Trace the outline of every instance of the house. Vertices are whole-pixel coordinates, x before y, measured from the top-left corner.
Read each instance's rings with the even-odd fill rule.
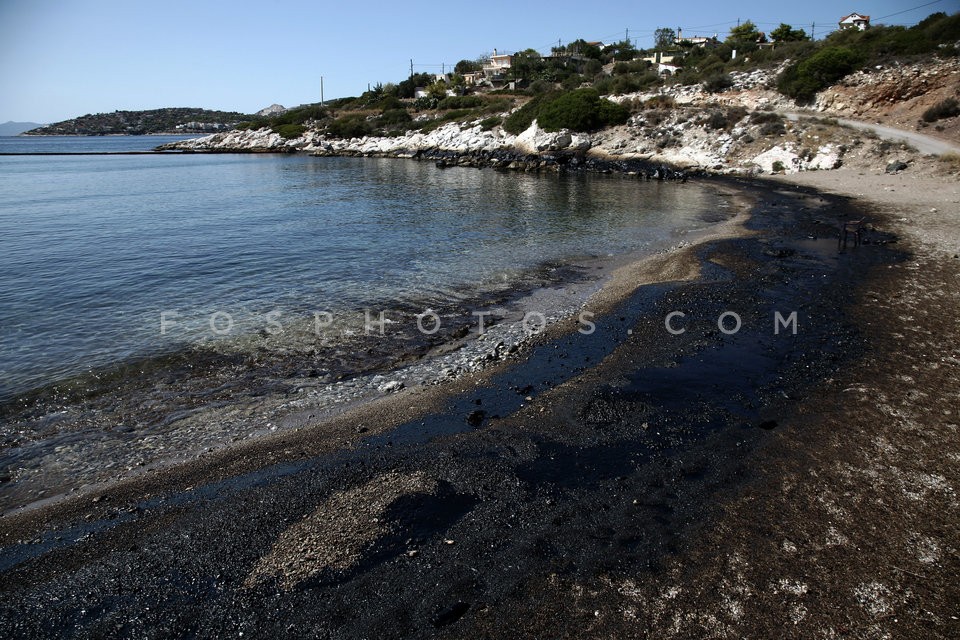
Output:
[[[672,62],[675,56],[658,51],[652,55],[643,57],[641,59],[652,64],[667,64]]]
[[[687,37],[683,37],[682,33],[682,29],[680,29],[677,36],[673,42],[677,45],[688,46],[711,47],[718,46],[720,42],[717,34],[707,37],[701,36]]]
[[[839,22],[839,30],[852,29],[863,31],[869,28],[870,24],[870,16],[863,15],[856,13],[852,13],[852,14],[842,17]]]
[[[490,57],[483,65],[484,74],[488,77],[499,76],[504,75],[506,71],[510,69],[512,64],[512,55],[508,54],[499,54],[495,48],[493,53]]]
[[[661,76],[673,76],[682,69],[678,65],[663,63],[657,63],[657,74]]]
[[[479,86],[483,83],[485,79],[485,75],[483,71],[478,71],[474,72],[470,72],[463,74],[464,82],[466,86]]]

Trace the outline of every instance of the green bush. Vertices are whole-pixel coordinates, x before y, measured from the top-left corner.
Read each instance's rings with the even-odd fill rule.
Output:
[[[782,116],[772,111],[754,111],[750,117],[750,122],[754,124],[762,124],[774,122],[782,122]]]
[[[291,109],[283,113],[270,118],[270,122],[271,126],[291,124],[303,124],[309,120],[320,120],[327,117],[327,113],[325,109],[317,104],[313,104]]]
[[[486,131],[490,130],[499,125],[503,122],[503,118],[499,116],[492,116],[481,121],[480,124],[481,128]]]
[[[412,118],[408,112],[404,109],[401,108],[397,109],[385,110],[378,120],[378,124],[383,127],[390,127],[399,126],[411,122]]]
[[[784,135],[786,131],[785,125],[781,122],[769,122],[762,125],[760,130],[760,134],[766,136],[775,136]]]
[[[306,127],[304,125],[296,124],[284,124],[271,127],[278,134],[285,139],[294,139],[300,137],[306,131]]]
[[[948,118],[960,115],[960,105],[955,98],[948,98],[928,108],[922,115],[922,119],[926,122],[934,122],[941,119]]]
[[[380,109],[382,113],[393,110],[400,109],[404,107],[403,103],[394,95],[386,95],[383,99],[378,102],[376,106]]]
[[[537,115],[538,124],[546,131],[556,131],[562,129],[569,129],[575,131],[590,131],[625,123],[629,117],[629,111],[623,106],[601,98],[596,89],[580,89],[560,96],[544,104]]]
[[[538,112],[542,105],[553,97],[560,95],[558,92],[551,92],[533,98],[519,109],[515,111],[507,117],[503,124],[503,128],[508,132],[512,134],[517,135],[527,129],[537,117]]]
[[[801,102],[811,102],[815,97],[816,93],[828,87],[855,70],[863,63],[863,57],[852,49],[845,47],[828,46],[809,57],[790,66],[783,73],[778,83],[778,91]]]
[[[373,127],[363,116],[355,115],[351,115],[335,119],[327,125],[327,134],[336,137],[348,139],[349,138],[359,138],[368,135],[373,132]]]
[[[476,112],[464,109],[462,110],[452,110],[447,112],[435,119],[424,122],[419,129],[422,133],[428,133],[450,122],[464,119],[471,115],[475,114]]]
[[[730,75],[723,73],[713,73],[704,80],[704,89],[711,93],[718,93],[732,86],[733,85],[733,81]]]
[[[729,129],[746,116],[746,110],[742,107],[734,107],[729,109],[725,112],[721,111],[713,111],[708,117],[705,124],[710,129],[716,130],[725,129]]]
[[[530,95],[538,95],[549,92],[554,89],[554,83],[542,79],[538,79],[531,83],[527,90]]]
[[[601,94],[616,95],[620,95],[642,91],[662,82],[661,78],[657,74],[650,72],[651,73],[633,74],[626,74],[603,78],[594,83],[594,88]]]
[[[483,114],[498,114],[510,110],[514,104],[514,100],[507,98],[496,98],[485,103],[482,110]]]
[[[439,101],[436,108],[445,110],[450,109],[466,109],[479,107],[483,105],[483,100],[477,96],[449,96]]]

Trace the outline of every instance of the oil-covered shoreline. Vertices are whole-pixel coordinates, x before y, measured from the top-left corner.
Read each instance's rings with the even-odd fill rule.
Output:
[[[117,576],[126,594],[80,620],[81,633],[93,633],[123,616],[125,629],[206,634],[247,627],[265,635],[295,628],[324,634],[422,636],[448,627],[468,636],[503,629],[519,610],[513,602],[550,580],[652,571],[710,516],[716,500],[754,477],[749,456],[786,420],[798,398],[860,354],[865,346],[847,317],[849,294],[868,271],[900,259],[880,231],[856,251],[837,252],[833,219],[851,212],[842,201],[792,189],[742,186],[755,202],[745,229],[667,254],[611,280],[623,293],[605,298],[594,335],[582,335],[574,323],[543,335],[512,360],[444,386],[405,390],[296,432],[273,436],[135,479],[87,497],[2,520],[7,584],[20,584],[2,615],[18,618],[14,628],[29,636],[40,624],[23,605],[36,588],[59,602],[44,618],[56,625],[107,597],[107,583],[96,577],[120,560],[137,571]],[[798,333],[774,332],[774,314],[798,312]],[[686,313],[685,334],[667,334],[663,317],[677,309]],[[731,335],[717,329],[718,317],[736,311],[744,327]],[[60,568],[69,557],[88,558],[83,576]],[[75,533],[62,527],[79,518],[88,522]],[[88,593],[83,605],[68,593]]]

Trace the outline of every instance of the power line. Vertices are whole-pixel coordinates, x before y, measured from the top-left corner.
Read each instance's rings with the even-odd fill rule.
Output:
[[[897,12],[876,18],[877,21],[912,11],[939,3],[944,0],[932,0],[934,1],[908,9]]]

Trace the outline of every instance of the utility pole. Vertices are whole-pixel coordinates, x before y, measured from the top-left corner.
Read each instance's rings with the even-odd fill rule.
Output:
[[[630,44],[629,33],[629,29],[628,27],[625,31],[625,41],[628,46]]]
[[[321,101],[321,107],[324,106],[324,79],[322,75],[320,79]]]
[[[414,74],[414,64],[412,59],[410,59],[410,76],[411,78]]]
[[[815,40],[815,21],[811,26],[811,40]]]

